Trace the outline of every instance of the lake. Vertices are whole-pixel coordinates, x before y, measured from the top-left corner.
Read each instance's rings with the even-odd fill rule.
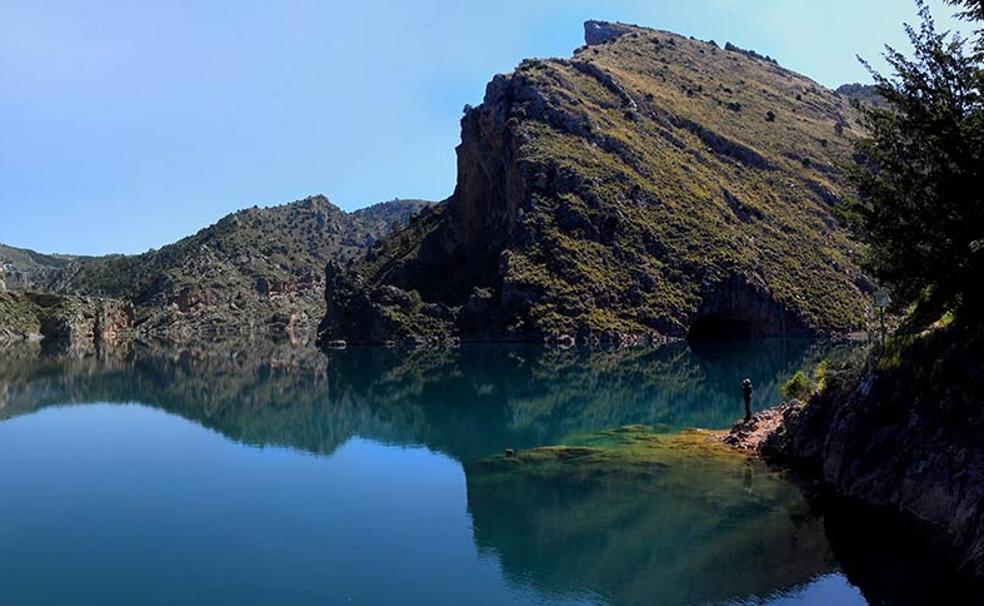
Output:
[[[740,382],[747,375],[756,384],[753,407],[776,404],[783,379],[826,358],[850,355],[851,346],[769,338],[623,351],[562,350],[515,346],[468,346],[456,350],[355,348],[326,354],[283,346],[235,344],[194,351],[140,350],[84,358],[16,350],[0,359],[0,454],[4,469],[0,497],[0,600],[5,604],[551,604],[825,604],[907,603],[938,592],[939,582],[917,556],[908,556],[883,541],[897,532],[842,509],[763,464],[671,456],[641,473],[514,473],[489,470],[482,461],[505,450],[566,443],[582,435],[632,424],[652,425],[669,434],[691,427],[726,428],[742,413]],[[910,582],[890,583],[881,578],[890,561],[893,574],[916,569]]]

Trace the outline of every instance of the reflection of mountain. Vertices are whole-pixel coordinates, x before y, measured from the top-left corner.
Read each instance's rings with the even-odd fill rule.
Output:
[[[480,550],[494,553],[514,583],[531,583],[546,595],[568,595],[575,591],[602,596],[613,606],[652,604],[676,605],[714,603],[744,597],[765,596],[797,587],[822,574],[832,572],[836,565],[819,519],[811,513],[801,492],[760,465],[729,457],[689,457],[669,450],[644,473],[577,474],[566,468],[540,469],[536,473],[471,466],[467,475],[469,508],[474,520],[475,540]]]
[[[464,463],[468,505],[478,549],[496,555],[509,580],[551,596],[605,601],[614,605],[704,603],[765,595],[794,588],[835,567],[827,538],[848,575],[874,603],[934,603],[928,596],[966,595],[948,578],[926,580],[928,567],[897,547],[917,545],[893,523],[873,534],[876,525],[811,498],[812,513],[798,490],[757,465],[734,460],[671,460],[644,468],[645,477],[620,474],[509,474],[483,468],[475,462],[502,449],[568,442],[571,436],[631,423],[724,426],[739,412],[733,393],[742,375],[753,377],[760,406],[772,399],[783,377],[826,356],[841,355],[842,348],[799,341],[771,341],[715,344],[694,351],[680,343],[654,350],[594,351],[495,346],[442,350],[351,349],[330,354],[257,343],[231,343],[196,351],[132,351],[106,358],[43,357],[38,348],[9,352],[0,361],[0,422],[51,405],[92,402],[139,402],[171,412],[247,444],[285,446],[314,453],[330,453],[354,434],[393,444],[416,444],[447,453]]]
[[[391,443],[424,445],[466,462],[509,447],[519,448],[559,442],[569,435],[632,423],[666,424],[672,427],[726,427],[739,413],[735,387],[745,374],[756,380],[758,398],[770,402],[778,398],[778,383],[802,365],[810,364],[831,349],[804,341],[766,340],[760,342],[718,344],[696,354],[683,343],[652,350],[591,351],[495,346],[442,350],[351,349],[325,356],[317,352],[250,343],[232,344],[205,350],[140,351],[103,359],[46,358],[30,354],[5,359],[0,375],[0,418],[23,414],[46,405],[77,402],[139,402],[178,414],[240,441],[260,445],[279,445],[326,454],[355,434]]]

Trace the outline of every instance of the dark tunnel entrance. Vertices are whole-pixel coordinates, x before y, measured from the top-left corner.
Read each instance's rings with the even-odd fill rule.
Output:
[[[691,341],[697,340],[746,338],[754,336],[756,333],[753,327],[747,321],[714,313],[700,315],[696,318],[690,327],[687,338]]]

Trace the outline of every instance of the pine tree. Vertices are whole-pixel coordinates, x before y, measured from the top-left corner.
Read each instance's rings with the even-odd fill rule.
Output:
[[[895,73],[887,77],[871,69],[879,94],[887,101],[887,108],[864,108],[867,136],[857,142],[852,178],[858,194],[847,210],[848,221],[868,245],[868,269],[892,291],[894,301],[901,307],[929,294],[937,302],[984,317],[984,131],[984,75],[980,37],[972,50],[968,41],[955,34],[938,32],[927,6],[919,0],[920,27],[905,26],[915,52],[911,58],[888,46],[885,57]],[[965,9],[959,14],[980,24],[984,18],[984,1],[950,0]]]

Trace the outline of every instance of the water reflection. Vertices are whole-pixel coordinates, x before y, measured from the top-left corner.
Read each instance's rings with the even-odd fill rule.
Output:
[[[534,473],[486,471],[480,465],[468,472],[468,500],[479,548],[497,555],[510,578],[528,580],[549,596],[577,586],[607,597],[611,604],[709,604],[737,598],[762,597],[790,591],[836,569],[836,562],[825,537],[821,520],[811,511],[801,491],[761,465],[731,458],[707,458],[670,450],[657,464],[637,473],[572,474],[568,469]]]
[[[392,444],[423,445],[465,462],[504,450],[561,442],[568,435],[634,423],[661,424],[670,429],[689,427],[723,428],[741,414],[739,380],[748,375],[756,382],[756,406],[778,402],[780,382],[802,367],[809,367],[824,357],[842,355],[846,347],[798,340],[769,340],[723,343],[693,351],[684,342],[653,350],[594,351],[492,346],[478,346],[452,350],[392,350],[377,348],[350,349],[325,356],[314,351],[253,344],[195,351],[139,350],[101,358],[40,357],[27,354],[3,359],[0,371],[0,420],[53,404],[96,402],[139,402],[173,412],[243,442],[256,445],[279,445],[327,455],[355,434]]]
[[[707,344],[696,350],[680,343],[654,350],[594,351],[492,346],[444,350],[353,349],[328,355],[265,344],[234,344],[193,351],[139,349],[96,357],[50,357],[27,349],[0,359],[0,422],[64,403],[138,402],[197,423],[239,443],[281,447],[330,457],[276,456],[278,466],[261,473],[262,460],[237,454],[208,458],[207,471],[188,475],[190,453],[158,453],[135,434],[131,441],[171,482],[154,499],[141,497],[162,521],[182,510],[168,502],[198,503],[200,518],[182,518],[188,543],[223,519],[228,542],[253,533],[254,517],[229,519],[206,504],[222,497],[214,481],[274,515],[325,534],[338,517],[324,516],[343,507],[350,542],[385,526],[399,535],[404,508],[438,498],[414,496],[412,482],[430,482],[427,495],[443,495],[446,518],[469,515],[443,531],[426,509],[414,513],[417,524],[428,523],[434,561],[451,558],[436,548],[445,540],[457,545],[456,555],[445,564],[464,595],[494,595],[465,581],[492,560],[498,563],[507,587],[533,588],[535,600],[524,591],[502,593],[522,602],[645,604],[780,603],[859,603],[864,601],[839,571],[843,566],[872,603],[905,603],[906,584],[888,586],[878,573],[881,555],[868,558],[847,521],[856,519],[817,495],[808,496],[776,472],[741,459],[699,457],[682,450],[630,473],[513,473],[484,466],[482,459],[505,449],[561,443],[577,435],[638,422],[666,427],[725,427],[742,412],[738,385],[743,376],[753,377],[759,407],[778,400],[779,385],[788,376],[823,359],[850,355],[852,347],[793,339]],[[109,473],[83,469],[107,484],[107,494],[87,494],[95,521],[111,494],[130,496],[139,473],[106,447],[93,467],[124,466]],[[263,577],[271,592],[281,585],[319,587],[319,597],[332,596],[316,566],[294,567],[282,561],[281,578]],[[386,535],[384,560],[351,573],[371,577],[411,565],[400,554],[415,548]],[[351,546],[326,541],[306,547],[311,562],[363,566],[349,559]],[[408,603],[452,603],[435,597],[433,582],[403,596]],[[358,475],[383,459],[387,464],[374,467],[379,483],[370,500]],[[241,573],[255,579],[264,565],[262,551],[254,551]],[[446,454],[462,465],[464,484],[458,484],[435,451]],[[481,562],[470,562],[461,550],[462,531],[477,548]],[[321,483],[312,459],[332,464],[333,483]],[[277,483],[276,491],[256,491],[259,476]],[[149,543],[168,540],[148,527],[141,531]],[[101,426],[112,421],[112,407],[98,407]],[[30,468],[17,471],[25,486],[35,486]],[[38,459],[7,444],[26,466]],[[50,473],[60,473],[57,453],[49,453]],[[427,447],[402,452],[379,444]],[[30,495],[23,495],[23,516],[31,516]],[[911,595],[931,596],[942,581]],[[438,480],[430,466],[439,458],[443,476]],[[213,557],[223,558],[220,541],[212,545]],[[19,444],[32,444],[31,436],[19,435]],[[9,509],[6,524],[18,522]],[[131,427],[120,421],[115,432]],[[379,584],[366,581],[365,592]],[[117,486],[115,477],[131,479]]]

